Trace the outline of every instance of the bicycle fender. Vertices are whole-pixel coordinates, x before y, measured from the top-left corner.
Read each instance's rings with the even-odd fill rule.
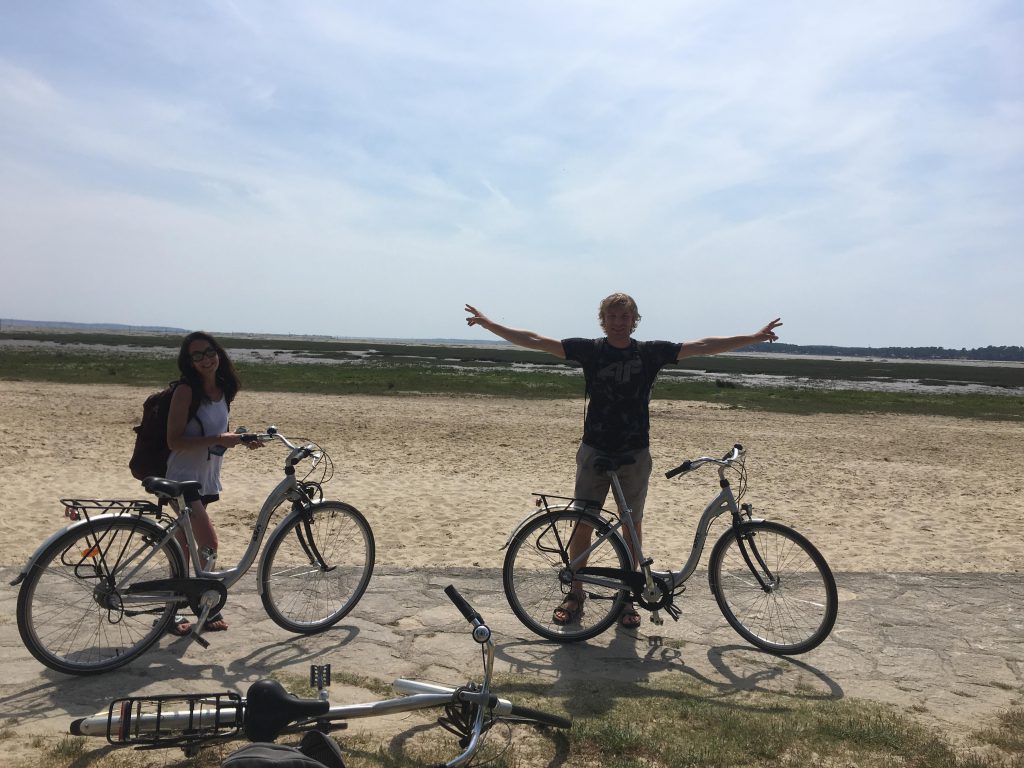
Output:
[[[88,520],[84,520],[73,523],[55,532],[40,545],[30,557],[26,564],[15,580],[11,582],[11,586],[15,586],[21,583],[28,575],[46,550],[60,537],[70,532],[78,530],[103,521],[114,519],[123,518],[125,515],[108,514],[94,516]],[[150,520],[139,517],[139,527],[147,527],[155,532],[159,531],[161,538],[165,533],[164,529]]]
[[[518,532],[535,519],[546,515],[552,512],[564,511],[570,508],[572,504],[564,504],[535,510],[527,514],[513,529],[500,549],[501,550],[506,549]]]
[[[583,511],[576,508],[571,504],[554,505],[544,508],[538,509],[530,513],[519,522],[510,533],[500,550],[506,549],[518,532],[537,518],[541,518],[551,513],[555,513],[565,511]],[[593,517],[606,522],[601,516],[593,511],[586,512]]]

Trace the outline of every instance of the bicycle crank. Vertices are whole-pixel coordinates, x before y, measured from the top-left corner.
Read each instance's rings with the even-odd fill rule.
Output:
[[[652,577],[656,594],[652,594],[645,590],[634,589],[633,600],[644,609],[652,612],[664,609],[676,620],[681,613],[672,605],[673,599],[672,589],[665,580],[659,577]]]

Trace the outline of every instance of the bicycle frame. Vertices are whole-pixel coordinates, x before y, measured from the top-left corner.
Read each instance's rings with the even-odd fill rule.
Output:
[[[586,573],[585,565],[592,553],[613,536],[619,536],[627,545],[634,567],[638,567],[648,589],[653,590],[652,578],[664,579],[671,589],[676,589],[688,580],[695,572],[705,548],[711,525],[722,515],[729,513],[734,527],[742,523],[744,512],[739,506],[730,484],[724,477],[725,465],[719,465],[720,491],[705,507],[698,522],[692,546],[687,558],[678,571],[657,571],[650,568],[652,561],[644,555],[634,521],[617,474],[614,470],[609,471],[611,490],[620,511],[617,515],[605,509],[596,509],[596,513],[608,523],[609,529],[596,536],[584,550],[566,565],[575,575],[577,581],[615,589],[622,586],[623,578],[614,578],[605,572]],[[570,498],[570,504],[549,506],[545,495],[538,494],[546,508],[527,516],[508,538],[510,542],[518,530],[532,520],[550,513],[567,509],[586,509],[587,503],[583,500]],[[749,561],[751,568],[764,587],[763,580]],[[755,520],[748,515],[747,520]]]
[[[223,570],[206,569],[200,565],[202,561],[191,523],[191,509],[182,498],[171,504],[178,507],[177,512],[178,516],[174,523],[168,527],[166,539],[173,539],[176,530],[182,530],[187,540],[192,568],[195,577],[215,579],[222,582],[227,589],[233,586],[251,567],[258,555],[269,527],[270,518],[279,505],[287,501],[300,504],[310,504],[310,500],[298,485],[293,474],[283,479],[270,493],[262,506],[253,529],[249,542],[237,565]]]
[[[268,529],[269,520],[279,505],[287,501],[304,506],[311,504],[311,500],[295,477],[294,465],[306,455],[306,449],[292,444],[275,431],[272,435],[292,449],[285,461],[285,476],[270,493],[262,506],[247,547],[236,566],[222,570],[205,569],[200,564],[202,560],[190,521],[191,509],[182,496],[170,501],[177,517],[167,527],[158,527],[164,532],[157,547],[151,547],[145,557],[136,563],[133,558],[114,564],[122,579],[131,579],[166,545],[181,549],[174,535],[179,530],[183,531],[187,542],[192,570],[196,579],[209,579],[221,582],[225,589],[229,589],[251,568],[259,553]],[[87,529],[104,520],[123,517],[119,515],[99,515],[77,523],[70,528],[55,532],[37,549],[13,584],[21,582],[52,542],[76,526]],[[153,593],[123,594],[120,599],[124,604],[151,602]],[[139,516],[140,533],[152,533],[159,525]],[[110,573],[110,567],[104,562],[104,568]],[[101,549],[99,553],[102,560],[104,555]],[[158,590],[161,595],[168,590]]]

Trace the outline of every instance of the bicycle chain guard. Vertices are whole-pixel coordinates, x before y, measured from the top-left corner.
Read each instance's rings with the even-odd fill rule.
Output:
[[[218,601],[211,609],[209,615],[214,616],[222,609],[227,599],[227,590],[223,582],[215,579],[184,578],[186,579],[164,579],[134,583],[127,588],[126,594],[142,594],[150,592],[169,592],[186,597],[190,608],[198,615],[201,610],[200,602],[205,592],[213,590],[218,596]]]

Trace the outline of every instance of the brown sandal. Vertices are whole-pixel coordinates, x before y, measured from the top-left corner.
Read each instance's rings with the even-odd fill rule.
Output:
[[[620,612],[619,622],[622,627],[629,629],[638,629],[641,623],[641,618],[634,605],[630,603]]]
[[[569,592],[565,597],[560,605],[554,609],[552,617],[553,622],[558,625],[565,625],[573,623],[582,611],[583,604],[585,597],[583,593],[573,592]]]

